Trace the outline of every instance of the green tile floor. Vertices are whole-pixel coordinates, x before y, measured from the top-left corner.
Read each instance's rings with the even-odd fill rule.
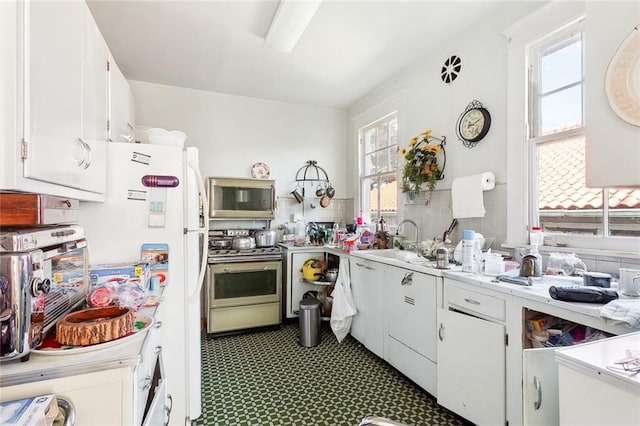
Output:
[[[356,426],[366,415],[375,415],[414,425],[464,425],[468,423],[438,405],[434,397],[423,391],[388,364],[365,349],[360,343],[348,336],[342,343],[338,343],[328,324],[323,322],[320,346],[305,349],[298,344],[298,324],[286,324],[279,330],[261,331],[216,338],[202,335],[202,395],[203,413],[196,425],[224,425],[243,426],[247,425],[328,426]]]

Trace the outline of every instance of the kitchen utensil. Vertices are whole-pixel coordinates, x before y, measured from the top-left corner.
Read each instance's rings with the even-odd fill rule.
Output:
[[[436,248],[436,268],[441,269],[448,269],[450,268],[449,263],[449,253],[447,248],[443,246]]]
[[[528,277],[532,276],[534,277],[538,277],[542,276],[541,256],[536,251],[532,251],[523,257],[520,269],[520,276],[524,277]]]
[[[323,197],[325,194],[325,189],[320,186],[318,186],[315,192],[316,196],[321,197]]]
[[[349,223],[351,224],[346,224],[345,227],[348,233],[355,233],[357,228],[357,224],[353,223]]]
[[[445,243],[447,239],[451,234],[456,226],[458,222],[457,219],[454,218],[451,223],[449,227],[443,234],[443,240]]]
[[[301,203],[304,201],[304,197],[300,194],[298,190],[297,189],[291,192],[291,193],[296,201],[297,203]]]
[[[232,240],[228,239],[222,239],[220,240],[210,240],[210,246],[211,248],[220,249],[227,249],[231,248]]]
[[[335,195],[335,190],[330,183],[329,185],[326,189],[326,194],[329,198],[333,198]]]
[[[325,263],[318,259],[311,258],[304,262],[302,269],[304,279],[308,281],[316,281],[320,279],[325,269]]]
[[[329,196],[323,195],[325,196],[322,196],[319,202],[320,206],[323,208],[325,208],[329,206],[331,200]]]
[[[624,268],[620,268],[619,271],[620,274],[619,285],[620,292],[624,295],[634,297],[640,297],[640,269]]]
[[[252,237],[235,237],[233,240],[232,244],[232,248],[236,250],[242,250],[253,249],[256,247],[256,243],[254,238]]]
[[[276,230],[259,230],[254,233],[255,242],[257,247],[271,247],[275,245],[276,239]]]
[[[337,279],[338,273],[338,269],[336,268],[328,268],[325,272],[324,276],[326,281],[334,283]]]
[[[591,272],[586,272],[586,270],[583,274],[583,281],[585,286],[594,286],[606,288],[610,288],[611,275],[607,273]]]

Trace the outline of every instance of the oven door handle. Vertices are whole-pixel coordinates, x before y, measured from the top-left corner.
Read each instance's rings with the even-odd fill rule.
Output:
[[[271,270],[276,270],[276,267],[266,266],[264,268],[254,269],[245,269],[233,270],[226,268],[225,267],[222,271],[223,273],[238,274],[252,272],[261,272]]]

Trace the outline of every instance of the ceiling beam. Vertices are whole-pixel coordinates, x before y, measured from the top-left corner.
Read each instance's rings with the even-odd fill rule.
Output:
[[[265,37],[264,46],[274,49],[289,53],[292,52],[298,41],[308,26],[315,13],[323,0],[280,0],[279,4],[273,19]]]

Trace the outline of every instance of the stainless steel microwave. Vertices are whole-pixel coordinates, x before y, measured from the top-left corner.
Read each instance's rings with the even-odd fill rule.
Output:
[[[209,201],[210,205],[209,212],[209,217],[213,219],[273,219],[275,215],[275,205],[276,189],[274,180],[231,178],[220,178],[210,177],[208,181]]]

